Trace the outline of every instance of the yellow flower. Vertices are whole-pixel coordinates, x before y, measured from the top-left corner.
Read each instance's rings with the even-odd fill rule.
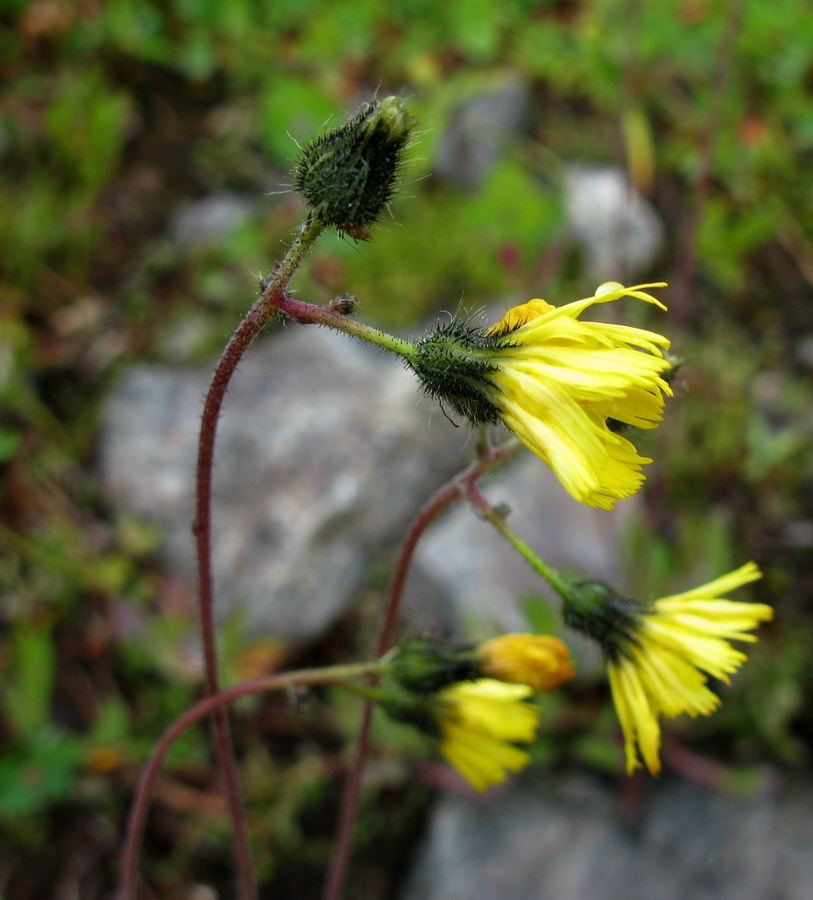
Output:
[[[526,752],[515,746],[513,742],[529,742],[535,738],[539,715],[538,708],[524,701],[533,691],[528,685],[508,684],[490,679],[481,679],[474,681],[455,684],[439,692],[434,703],[434,715],[440,730],[440,749],[451,765],[477,790],[482,792],[491,785],[502,782],[509,771],[518,772],[528,764],[530,757]]]
[[[580,321],[578,317],[587,307],[629,296],[666,308],[642,289],[663,286],[663,282],[626,288],[614,282],[601,285],[594,296],[556,308],[538,298],[508,311],[502,321],[485,333],[496,340],[489,350],[486,396],[508,428],[553,470],[571,496],[592,506],[611,510],[617,500],[634,494],[644,482],[641,466],[652,461],[639,455],[630,441],[608,427],[608,419],[645,429],[656,427],[662,416],[665,395],[673,393],[661,375],[671,366],[662,356],[670,341],[659,334],[629,326]]]
[[[730,645],[729,640],[753,642],[757,639],[747,632],[772,617],[772,608],[764,604],[730,601],[719,597],[762,576],[756,564],[751,562],[710,583],[681,594],[660,599],[633,618],[634,626],[628,641],[621,642],[616,653],[610,656],[608,671],[612,694],[624,735],[628,773],[640,766],[638,750],[651,774],[659,773],[660,729],[658,715],[673,717],[685,712],[693,716],[711,714],[721,702],[707,685],[707,674],[727,682],[729,674],[737,670],[747,657]]]
[[[528,685],[537,693],[549,691],[574,677],[574,670],[567,646],[559,639],[549,635],[505,634],[479,644],[476,651],[480,661],[480,672],[485,676],[503,681]]]

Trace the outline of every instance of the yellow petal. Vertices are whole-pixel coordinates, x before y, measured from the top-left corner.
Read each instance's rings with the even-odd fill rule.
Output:
[[[554,309],[552,305],[541,299],[537,298],[512,308],[505,314],[501,320],[485,332],[485,336],[502,336],[524,325],[528,322],[541,316]]]

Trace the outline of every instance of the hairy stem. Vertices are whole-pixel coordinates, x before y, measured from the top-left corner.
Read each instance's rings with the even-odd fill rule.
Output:
[[[324,325],[366,341],[398,355],[409,361],[416,359],[417,349],[413,343],[341,315],[332,310],[286,297],[281,297],[278,306],[279,310],[295,320],[304,323],[311,323]]]
[[[189,709],[168,728],[157,743],[148,763],[141,774],[127,824],[126,836],[122,857],[120,885],[116,896],[118,900],[136,900],[138,860],[151,798],[165,756],[175,741],[193,725],[235,699],[249,694],[269,691],[287,687],[334,683],[340,683],[347,679],[367,675],[378,671],[388,664],[383,659],[375,662],[320,668],[273,675],[247,682],[205,697]]]
[[[511,441],[495,449],[489,449],[481,437],[480,449],[483,455],[436,491],[420,510],[405,535],[387,592],[384,611],[377,638],[375,653],[379,656],[387,651],[391,643],[405,587],[418,542],[428,526],[444,511],[466,495],[468,486],[514,454],[522,447],[518,442]],[[355,752],[345,784],[336,839],[323,893],[323,900],[340,900],[349,864],[353,830],[358,810],[364,766],[369,752],[369,737],[374,703],[368,702],[364,706]]]
[[[196,515],[193,528],[196,541],[199,587],[199,614],[207,693],[214,695],[220,688],[214,615],[214,590],[212,572],[212,544],[211,497],[216,434],[224,396],[240,359],[275,313],[291,278],[322,229],[309,219],[303,225],[294,242],[253,306],[229,340],[216,367],[205,401],[200,430],[196,482]],[[238,897],[242,900],[254,900],[256,893],[244,806],[239,783],[237,765],[226,711],[222,705],[212,705],[213,738],[219,764],[224,775],[229,812],[234,831],[234,852]]]

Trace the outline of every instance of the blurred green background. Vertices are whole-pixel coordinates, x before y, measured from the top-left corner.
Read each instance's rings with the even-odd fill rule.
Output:
[[[107,507],[99,488],[96,457],[101,407],[120,372],[134,360],[209,361],[256,294],[258,275],[268,273],[303,212],[286,186],[297,146],[375,95],[398,94],[421,122],[402,191],[369,245],[326,237],[296,280],[301,297],[321,303],[343,290],[360,295],[366,319],[405,330],[462,301],[474,308],[493,298],[541,296],[560,302],[593,293],[596,283],[584,254],[569,237],[562,185],[571,163],[620,167],[663,220],[662,248],[635,279],[669,280],[670,325],[658,321],[686,363],[648,475],[645,522],[628,539],[629,562],[641,592],[660,592],[690,571],[712,576],[754,557],[767,575],[752,593],[778,609],[723,712],[694,731],[694,749],[718,755],[745,784],[766,766],[801,768],[809,763],[813,724],[809,687],[813,577],[813,219],[813,16],[798,0],[558,0],[446,0],[275,0],[1,0],[0,9],[0,763],[0,897],[110,896],[123,823],[138,769],[161,730],[198,695],[197,667],[187,660],[188,616],[172,612],[172,575],[157,564],[154,530]],[[306,722],[281,699],[245,706],[237,725],[264,886],[276,896],[317,896],[340,789],[339,763],[357,705],[336,697],[331,714]],[[215,792],[208,738],[203,730],[188,735],[173,752],[145,849],[144,871],[163,897],[186,897],[194,883],[229,884],[229,831]],[[396,765],[409,739],[395,730],[380,742],[396,769],[365,801],[354,880],[358,897],[390,897],[429,798]],[[466,102],[519,83],[529,101],[521,128],[487,133],[495,159],[469,178],[454,178],[437,163]],[[544,757],[548,765],[588,765],[617,772],[622,764],[602,684],[575,692]],[[291,664],[339,661],[355,654],[353,634],[340,628],[318,647],[298,648]],[[249,677],[276,651],[223,636],[232,677]],[[215,196],[230,210],[226,227],[196,232],[187,211]]]

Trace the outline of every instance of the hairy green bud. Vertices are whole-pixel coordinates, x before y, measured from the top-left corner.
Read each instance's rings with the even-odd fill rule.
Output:
[[[417,355],[409,361],[425,391],[442,402],[447,401],[459,413],[475,424],[496,423],[500,420],[499,411],[489,398],[489,392],[492,386],[487,376],[493,369],[489,362],[489,353],[495,339],[484,336],[480,330],[463,323],[453,322],[434,329],[417,343]]]
[[[348,123],[317,138],[305,147],[293,173],[296,190],[310,208],[315,219],[326,227],[332,227],[358,239],[370,239],[368,227],[378,219],[393,196],[406,145],[415,120],[409,115],[399,99],[389,96],[373,104],[368,104]]]
[[[392,677],[400,686],[411,692],[422,694],[434,693],[453,683],[480,678],[479,669],[480,661],[475,652],[473,645],[448,642],[429,638],[412,638],[404,643],[393,660],[391,666]]]
[[[630,646],[636,644],[640,616],[646,611],[646,605],[641,601],[622,597],[612,588],[599,580],[589,580],[574,585],[563,607],[563,618],[567,626],[584,634],[598,643],[607,658],[613,662],[626,655]]]

